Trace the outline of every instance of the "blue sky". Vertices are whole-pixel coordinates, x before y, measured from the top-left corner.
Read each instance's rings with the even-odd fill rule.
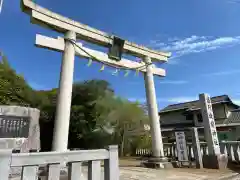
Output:
[[[169,61],[169,63],[163,66],[167,72],[166,78],[155,78],[157,96],[159,109],[169,104],[196,99],[199,93],[208,93],[212,96],[227,94],[237,103],[240,103],[240,93],[238,76],[240,76],[240,28],[239,24],[240,8],[240,2],[237,3],[233,0],[163,0],[123,0],[119,1],[115,0],[103,0],[99,1],[95,0],[36,0],[37,3],[56,12],[78,21],[109,33],[113,33],[131,41],[156,49],[168,51],[172,52],[173,56]],[[23,75],[33,88],[38,89],[50,89],[58,86],[59,74],[61,58],[61,53],[38,48],[34,46],[35,38],[36,33],[55,37],[59,35],[51,31],[30,23],[30,17],[20,11],[20,0],[4,0],[2,12],[0,15],[0,48],[7,56],[11,64],[17,72]],[[124,77],[124,71],[117,76],[111,76],[113,70],[108,68],[102,72],[98,72],[101,66],[95,62],[91,67],[87,67],[87,61],[76,57],[74,77],[76,81],[97,78],[108,80],[118,95],[133,100],[145,101],[145,95],[144,83],[142,75],[134,76],[134,72],[130,73],[128,77]]]

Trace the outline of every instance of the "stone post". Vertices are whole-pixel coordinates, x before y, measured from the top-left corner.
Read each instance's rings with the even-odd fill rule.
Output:
[[[225,155],[222,155],[221,156],[219,143],[217,133],[214,116],[213,112],[212,105],[210,97],[206,94],[200,94],[199,97],[199,99],[201,107],[204,128],[205,138],[207,142],[208,150],[208,155],[203,156],[203,164],[205,168],[214,168],[219,169],[226,168],[227,163],[227,159],[229,158],[225,157]]]
[[[209,96],[205,94],[200,94],[199,97],[201,105],[201,108],[203,120],[204,129],[205,137],[207,141],[208,148],[209,154],[216,155],[216,154],[220,154],[220,148],[216,129],[214,116],[212,108],[211,100]]]
[[[193,113],[193,117],[194,125],[195,127],[199,126],[198,120],[197,113]]]
[[[145,56],[144,61],[147,67],[146,68],[146,72],[144,78],[145,82],[146,96],[148,108],[148,115],[149,115],[151,131],[152,145],[153,158],[157,159],[161,159],[161,160],[165,159],[164,156],[163,146],[162,139],[160,123],[160,119],[159,119],[157,103],[156,96],[154,81],[153,70],[153,66],[150,58]]]
[[[196,164],[196,168],[203,168],[202,156],[200,146],[199,138],[198,134],[198,130],[197,128],[193,128],[192,131],[192,140],[193,148],[194,156]]]
[[[53,139],[52,151],[67,151],[68,141],[69,130],[70,116],[71,105],[72,91],[73,79],[74,69],[74,65],[75,49],[74,44],[72,44],[69,40],[65,40],[65,48],[63,54],[61,69],[58,94],[55,121]],[[76,33],[71,31],[67,31],[65,35],[65,38],[69,39],[76,40]]]
[[[176,131],[175,134],[176,139],[176,143],[177,153],[178,161],[183,162],[185,162],[189,160],[188,158],[187,145],[184,131]]]

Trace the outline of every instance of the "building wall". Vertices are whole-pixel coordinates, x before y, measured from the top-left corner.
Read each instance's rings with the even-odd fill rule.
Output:
[[[225,104],[225,108],[227,116],[228,118],[230,116],[231,112],[231,111],[236,110],[236,106],[232,105],[229,105]]]
[[[165,125],[166,126],[164,128],[168,129],[168,124],[170,128],[174,127],[174,124],[179,123],[186,124],[184,123],[188,123],[192,122],[190,120],[186,120],[186,117],[183,115],[184,111],[183,109],[182,111],[178,111],[166,113],[161,114],[160,117],[161,125]],[[231,113],[232,110],[236,109],[236,107],[231,105],[225,104],[214,104],[213,106],[213,110],[216,123],[216,124],[220,124],[224,122]],[[219,141],[233,141],[240,140],[240,126],[235,126],[237,127],[232,127],[230,128],[231,130],[226,129],[226,131],[220,130],[222,131],[218,130],[218,135]],[[164,142],[169,142],[175,139],[174,132],[172,131],[162,131],[162,134],[164,138],[165,136]],[[204,134],[204,129],[202,128],[200,129],[199,130],[199,136],[201,141],[205,141]],[[192,134],[186,134],[186,138],[190,138],[191,139]],[[199,126],[203,126],[202,122],[198,123]]]
[[[168,113],[164,113],[160,115],[160,119],[161,125],[173,124],[180,123],[188,123],[192,121],[186,120],[186,118],[183,114],[184,111],[183,110],[181,111],[173,111]]]
[[[161,125],[170,125],[178,123],[190,123],[194,121],[192,120],[186,120],[186,117],[183,115],[184,111],[185,110],[180,110],[178,111],[174,111],[166,113],[164,113],[160,114],[160,119]],[[215,119],[219,121],[223,121],[225,120],[227,116],[226,111],[226,107],[225,109],[224,104],[217,104],[213,105],[213,110]],[[201,125],[201,123],[198,124]]]
[[[218,130],[218,127],[217,130],[218,138],[220,142],[223,141],[235,141],[240,139],[240,125],[239,128],[234,127],[224,130],[226,131]],[[163,138],[164,136],[163,141],[165,143],[170,143],[175,142],[176,138],[175,136],[175,132],[173,131],[163,131],[162,134]],[[203,127],[202,129],[198,129],[199,140],[203,142],[204,141],[206,140]],[[191,131],[185,131],[185,137],[188,142],[191,142],[192,138],[192,134]]]
[[[213,106],[213,111],[215,119],[226,119],[227,117],[225,109],[226,106],[223,104],[216,104],[214,105]]]
[[[229,117],[231,113],[230,111],[234,109],[232,108],[226,104],[224,104],[225,112],[227,117]]]
[[[233,139],[231,140],[236,141],[240,141],[240,126],[237,126],[233,129],[232,134],[233,132],[233,137],[232,135]]]

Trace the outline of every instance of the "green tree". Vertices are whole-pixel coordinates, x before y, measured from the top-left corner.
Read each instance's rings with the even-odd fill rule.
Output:
[[[2,56],[2,58],[0,62],[0,102],[1,104],[12,105],[16,105],[29,106],[36,107],[40,104],[40,100],[36,94],[36,93],[27,83],[22,76],[17,74],[14,69],[11,68],[5,56]]]
[[[130,131],[134,131],[142,126],[141,122],[147,119],[143,108],[137,103],[133,103],[115,96],[114,92],[107,81],[94,79],[87,81],[74,83],[73,87],[70,123],[69,146],[71,148],[101,148],[109,144],[116,144],[120,145],[121,152],[123,155],[127,135]],[[47,91],[36,91],[31,88],[21,75],[17,74],[15,70],[11,68],[5,56],[1,56],[2,58],[0,62],[0,104],[11,105],[29,106],[39,108],[41,111],[40,122],[41,126],[42,148],[49,146],[45,149],[50,151],[52,134],[56,107],[57,93],[58,89],[54,89]]]
[[[100,117],[99,121],[100,125],[104,125],[105,129],[112,129],[112,133],[114,138],[114,142],[118,144],[120,147],[120,153],[122,157],[124,154],[124,147],[129,143],[125,141],[127,136],[128,138],[130,133],[138,133],[138,130],[143,130],[143,125],[148,122],[147,116],[146,115],[144,111],[141,107],[139,103],[135,102],[130,102],[126,100],[120,98],[114,97],[109,97],[100,99],[99,98],[98,105],[99,110],[102,114],[98,117]]]
[[[110,87],[109,83],[105,81],[101,80],[93,80],[75,83],[73,86],[72,105],[71,113],[70,134],[70,142],[72,142],[70,146],[78,146],[75,144],[81,144],[85,148],[95,148],[99,147],[98,141],[99,140],[95,138],[99,138],[106,135],[98,131],[98,120],[101,113],[100,113],[96,107],[97,100],[104,97],[108,94],[114,94],[113,90]]]

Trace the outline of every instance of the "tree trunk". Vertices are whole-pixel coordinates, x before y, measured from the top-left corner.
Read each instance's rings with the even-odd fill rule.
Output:
[[[123,132],[120,134],[122,134],[121,141],[121,149],[120,156],[123,157],[124,155],[124,151],[125,137],[125,133],[123,129]]]

